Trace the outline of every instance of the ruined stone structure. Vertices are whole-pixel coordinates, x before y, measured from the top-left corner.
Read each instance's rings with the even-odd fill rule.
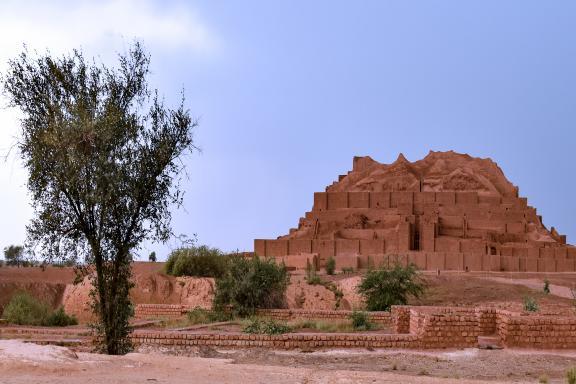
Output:
[[[254,247],[257,254],[282,260],[290,267],[304,268],[309,261],[321,269],[329,257],[335,257],[337,268],[364,268],[370,266],[413,263],[421,269],[436,270],[558,272],[575,270],[576,248],[566,244],[566,237],[557,233],[554,227],[547,230],[535,208],[528,205],[526,198],[519,196],[519,189],[508,181],[499,167],[491,160],[451,152],[431,152],[422,160],[410,162],[401,154],[393,164],[381,164],[368,157],[354,157],[352,170],[321,192],[315,193],[312,211],[300,219],[298,227],[275,240],[255,240]]]

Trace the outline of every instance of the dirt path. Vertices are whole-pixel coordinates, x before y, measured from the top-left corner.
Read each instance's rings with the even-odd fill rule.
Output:
[[[304,353],[296,351],[192,349],[188,351],[163,349],[147,350],[118,357],[84,353],[75,354],[65,348],[52,346],[40,346],[13,340],[0,340],[0,384],[38,383],[43,384],[107,383],[114,384],[141,383],[221,383],[225,384],[238,383],[246,384],[259,383],[275,384],[300,383],[409,383],[433,384],[514,383],[534,383],[545,377],[552,383],[563,383],[565,370],[576,364],[576,352],[496,351],[481,351],[473,349],[425,352],[392,350],[360,351],[339,350]],[[185,352],[191,356],[176,356]]]
[[[544,286],[544,281],[541,279],[520,279],[516,278],[494,277],[482,277],[483,279],[497,282],[502,283],[516,285],[521,285],[538,291],[542,291]],[[570,288],[565,286],[557,285],[553,284],[549,284],[550,294],[560,297],[570,299],[574,299]]]
[[[12,341],[0,341],[0,384],[21,384],[28,383],[51,384],[103,383],[110,384],[145,383],[169,383],[174,384],[195,383],[199,384],[218,383],[226,384],[239,383],[245,384],[256,383],[282,384],[295,383],[437,383],[480,383],[475,381],[448,380],[428,377],[408,377],[391,373],[367,372],[344,370],[322,370],[297,367],[284,367],[248,364],[233,364],[232,360],[194,357],[185,357],[135,353],[119,357],[106,356],[84,353],[72,354],[65,348],[50,346],[39,346]]]

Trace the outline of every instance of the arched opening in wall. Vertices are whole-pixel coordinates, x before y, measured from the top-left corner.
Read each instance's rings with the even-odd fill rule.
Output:
[[[491,246],[490,249],[490,255],[497,255],[497,252],[496,247]]]

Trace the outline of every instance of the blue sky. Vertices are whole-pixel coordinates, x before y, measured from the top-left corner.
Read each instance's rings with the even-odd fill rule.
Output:
[[[201,119],[195,141],[204,151],[187,158],[189,180],[185,180],[185,206],[173,216],[175,233],[197,234],[199,242],[227,249],[251,250],[253,238],[274,238],[287,232],[312,205],[314,191],[320,191],[351,167],[353,155],[369,155],[381,162],[392,162],[401,151],[411,161],[420,159],[431,150],[451,150],[494,159],[542,216],[547,227],[554,226],[576,243],[575,161],[576,133],[576,3],[572,1],[408,1],[160,1],[57,2],[5,1],[0,4],[0,72],[9,58],[17,54],[23,44],[57,54],[81,46],[87,54],[114,64],[114,53],[122,50],[135,38],[142,40],[152,56],[152,82],[169,102],[176,101],[183,86],[191,113]],[[15,155],[0,165],[0,212],[0,247],[24,241],[26,224],[32,214],[25,188],[26,174]],[[18,132],[15,111],[0,109],[0,150],[7,151]],[[142,254],[155,250],[162,259],[177,242],[165,245],[145,244]]]

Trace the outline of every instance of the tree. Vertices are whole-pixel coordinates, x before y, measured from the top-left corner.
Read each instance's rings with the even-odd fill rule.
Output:
[[[405,267],[397,264],[391,269],[381,269],[371,270],[366,273],[360,283],[357,289],[359,293],[363,296],[366,302],[367,309],[371,311],[389,311],[392,305],[406,305],[410,296],[418,298],[423,294],[425,286],[414,265],[411,264]]]
[[[156,262],[157,260],[155,251],[154,251],[150,253],[149,257],[149,261],[152,262]]]
[[[150,59],[139,42],[135,43],[126,53],[118,55],[119,64],[116,69],[86,59],[79,50],[55,59],[49,53],[32,58],[26,50],[8,63],[8,69],[2,79],[3,88],[13,107],[18,107],[23,113],[18,149],[29,175],[27,184],[35,207],[35,216],[28,228],[27,247],[48,260],[67,258],[71,255],[83,259],[93,271],[93,308],[99,319],[97,330],[101,336],[103,350],[110,354],[123,354],[131,349],[129,319],[133,312],[129,296],[131,272],[131,250],[136,249],[143,240],[166,241],[170,238],[171,207],[182,204],[182,194],[178,177],[184,165],[180,158],[185,152],[194,150],[192,133],[196,123],[184,107],[184,97],[176,109],[166,108],[157,91],[150,91],[147,80]]]
[[[7,265],[12,265],[19,266],[23,264],[23,252],[24,250],[22,246],[16,245],[10,245],[9,247],[5,247],[4,250],[4,254],[5,260]]]

